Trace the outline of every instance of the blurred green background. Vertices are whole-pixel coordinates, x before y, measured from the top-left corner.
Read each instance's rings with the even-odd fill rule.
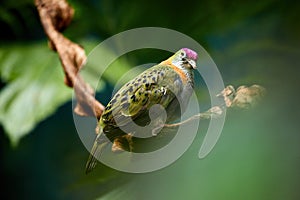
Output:
[[[63,85],[63,74],[57,55],[47,48],[47,42],[32,0],[23,0],[15,1],[3,0],[0,4],[0,124],[0,142],[2,199],[179,199],[203,199],[207,200],[224,199],[249,199],[296,200],[300,199],[300,165],[299,102],[300,68],[299,64],[300,52],[300,2],[263,0],[259,1],[222,1],[218,0],[200,1],[155,1],[143,2],[135,0],[122,1],[96,0],[83,1],[73,0],[68,1],[75,8],[75,18],[64,33],[70,39],[83,45],[88,52],[100,42],[113,35],[132,28],[151,26],[170,28],[181,32],[195,39],[208,51],[220,70],[226,85],[231,84],[235,86],[257,84],[264,86],[268,92],[263,102],[257,107],[249,111],[228,111],[225,125],[220,139],[210,155],[203,160],[199,160],[197,155],[209,122],[202,122],[196,139],[193,144],[181,158],[167,168],[147,174],[129,174],[116,171],[100,164],[92,173],[85,175],[84,168],[88,153],[77,135],[73,121],[71,100],[72,90]],[[96,97],[104,104],[108,102],[115,83],[122,73],[139,64],[160,61],[170,55],[152,50],[146,50],[127,55],[117,64],[120,70],[112,77],[108,74],[103,78],[102,85]],[[197,90],[204,107],[208,108],[209,104],[207,91],[203,82],[198,77]]]

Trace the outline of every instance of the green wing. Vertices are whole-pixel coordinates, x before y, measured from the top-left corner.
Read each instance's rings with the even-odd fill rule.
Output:
[[[161,104],[165,109],[169,104],[182,89],[180,86],[182,84],[173,84],[181,80],[179,76],[171,67],[160,65],[156,65],[141,74],[134,79],[130,81],[119,90],[114,96],[108,104],[100,120],[100,124],[104,129],[105,133],[105,127],[109,129],[127,125],[131,120],[135,121],[139,118],[145,115],[150,108],[155,104]]]

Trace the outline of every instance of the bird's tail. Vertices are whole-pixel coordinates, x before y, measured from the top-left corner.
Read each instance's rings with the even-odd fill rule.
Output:
[[[100,139],[101,135],[100,133],[95,140],[95,141],[91,150],[88,160],[86,164],[86,166],[85,170],[86,174],[92,171],[95,167],[102,152],[103,148],[107,143],[107,141],[104,141]]]

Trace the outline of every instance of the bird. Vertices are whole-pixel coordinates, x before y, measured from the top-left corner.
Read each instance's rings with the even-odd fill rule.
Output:
[[[108,144],[112,145],[111,150],[114,152],[133,151],[132,146],[128,140],[124,139],[133,134],[138,135],[138,130],[132,130],[128,133],[124,132],[124,128],[129,127],[134,123],[142,127],[150,124],[152,118],[155,120],[154,126],[158,126],[159,123],[164,123],[173,121],[179,118],[184,111],[185,111],[194,88],[194,71],[198,57],[195,51],[188,48],[180,48],[177,52],[167,59],[154,66],[149,68],[125,84],[116,92],[107,105],[98,122],[95,140],[86,164],[86,174],[94,169],[103,150]],[[149,111],[155,105],[159,105],[164,108],[167,115],[165,121],[161,118],[161,110],[158,110],[150,120]],[[154,131],[157,127],[152,127]],[[158,133],[153,133],[154,137]]]

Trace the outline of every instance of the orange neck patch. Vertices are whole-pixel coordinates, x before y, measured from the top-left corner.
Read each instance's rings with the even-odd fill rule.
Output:
[[[161,63],[161,64],[166,65],[167,65],[173,69],[180,77],[182,79],[183,83],[186,83],[187,81],[187,75],[180,69],[174,65],[172,63],[170,59],[166,60],[162,62]]]

